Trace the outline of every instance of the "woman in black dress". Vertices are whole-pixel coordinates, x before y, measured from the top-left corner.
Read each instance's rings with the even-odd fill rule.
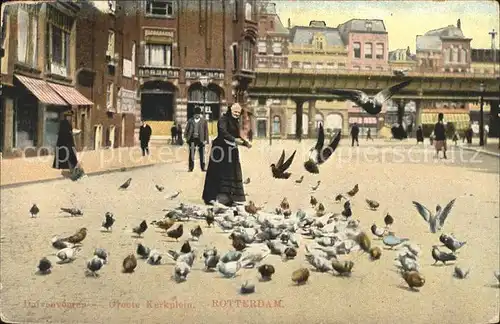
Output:
[[[423,143],[424,141],[423,130],[421,125],[419,125],[417,129],[416,135],[417,139],[417,144],[421,142]]]
[[[238,146],[243,145],[250,149],[251,145],[246,139],[241,137],[240,132],[239,118],[241,113],[241,107],[238,103],[228,107],[228,111],[222,115],[217,124],[218,134],[212,144],[203,193],[202,197],[205,203],[208,204],[215,200],[226,205],[231,205],[235,202],[243,202],[246,200],[243,186],[242,174]]]
[[[73,134],[73,130],[71,125],[69,121],[65,118],[60,122],[58,136],[56,145],[53,166],[54,169],[68,170],[72,171],[77,166],[78,162],[76,154],[76,149]]]

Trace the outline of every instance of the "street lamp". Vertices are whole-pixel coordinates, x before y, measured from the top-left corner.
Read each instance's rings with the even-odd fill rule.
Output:
[[[483,82],[481,82],[480,85],[480,91],[481,95],[480,96],[480,112],[479,131],[479,137],[480,135],[479,144],[480,146],[484,146],[484,98],[485,86]]]
[[[206,91],[209,83],[209,79],[207,75],[203,73],[199,78],[199,81],[202,87],[203,101],[203,112],[206,118]]]

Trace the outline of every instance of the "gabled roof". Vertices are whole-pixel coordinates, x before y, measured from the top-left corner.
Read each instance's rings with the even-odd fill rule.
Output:
[[[387,33],[383,20],[377,19],[352,19],[340,25],[339,24],[338,28],[342,33],[347,32],[364,32],[368,33],[372,32],[377,33]],[[371,23],[371,30],[369,27]]]
[[[448,37],[453,38],[465,38],[461,29],[453,25],[448,26],[437,29],[432,30],[425,33],[424,36],[439,36],[442,38]]]
[[[290,39],[293,44],[302,45],[311,44],[314,34],[318,33],[322,33],[326,38],[327,46],[344,46],[339,30],[337,28],[325,27],[294,26],[290,32]]]
[[[285,28],[278,15],[276,11],[275,3],[261,3],[259,10],[259,15],[268,16],[269,16],[273,19],[274,27],[274,31],[270,33],[279,34],[284,34],[288,35],[290,31],[286,28]]]

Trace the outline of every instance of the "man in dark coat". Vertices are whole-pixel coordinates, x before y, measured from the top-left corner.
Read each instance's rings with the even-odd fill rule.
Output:
[[[189,119],[187,123],[185,131],[185,135],[186,141],[189,147],[189,172],[192,172],[194,168],[194,163],[195,149],[197,148],[199,153],[200,161],[200,166],[203,172],[205,169],[204,151],[205,145],[209,143],[209,139],[208,126],[207,121],[201,115],[201,111],[200,107],[196,107],[194,116]]]
[[[139,139],[143,157],[147,154],[149,155],[149,143],[152,132],[152,131],[151,127],[147,124],[145,120],[142,120],[142,124],[140,128],[139,135]]]
[[[73,135],[77,133],[73,131],[71,124],[67,118],[72,116],[72,112],[67,112],[69,113],[65,113],[65,117],[60,122],[57,141],[55,150],[55,154],[53,164],[53,168],[57,169],[68,170],[72,171],[78,164],[78,160],[77,160],[75,143]]]
[[[421,142],[423,143],[424,141],[423,130],[421,125],[419,125],[416,132],[417,142],[417,144]]]
[[[444,159],[447,159],[446,153],[447,149],[446,140],[446,131],[443,120],[444,116],[443,113],[439,113],[438,116],[438,122],[435,124],[434,129],[435,141],[436,157],[438,157],[438,155],[439,151],[443,150]]]
[[[177,137],[177,126],[176,122],[174,122],[171,128],[171,143],[174,144],[176,143]]]
[[[359,127],[357,123],[354,123],[351,129],[352,145],[353,146],[354,146],[354,142],[358,143],[357,144],[358,147],[359,145],[358,137],[359,135],[359,131],[360,131]]]

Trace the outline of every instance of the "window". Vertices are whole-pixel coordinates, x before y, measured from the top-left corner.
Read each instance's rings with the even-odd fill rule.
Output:
[[[304,62],[303,64],[303,68],[306,69],[310,69],[312,68],[312,64],[307,62]]]
[[[372,67],[370,66],[365,66],[365,70],[369,70],[368,71],[372,70]]]
[[[238,49],[238,45],[236,44],[232,44],[231,48],[232,48],[233,65],[233,69],[236,70],[240,69],[239,68]]]
[[[266,105],[266,100],[267,102],[266,98],[262,97],[259,97],[258,100],[258,105],[262,105],[262,106]]]
[[[270,27],[271,30],[274,31],[274,22],[272,19],[269,23]]]
[[[454,48],[456,47],[452,48],[452,62],[456,62],[454,63],[458,62],[458,48]]]
[[[450,49],[448,48],[447,47],[444,51],[444,61],[445,63],[449,63],[450,57],[451,59],[450,53]]]
[[[323,63],[316,63],[316,69],[323,69]]]
[[[382,43],[377,43],[376,46],[376,59],[384,59],[384,44]]]
[[[267,43],[264,41],[262,41],[258,43],[258,53],[261,54],[267,54]]]
[[[278,116],[274,116],[273,119],[273,134],[277,135],[281,133],[281,126],[280,117]]]
[[[365,27],[367,31],[372,31],[372,22],[368,21],[365,23]]]
[[[113,108],[113,95],[114,85],[113,83],[109,83],[107,84],[106,93],[106,104],[107,110],[112,110]]]
[[[383,67],[379,66],[378,66],[375,68],[379,71],[383,71],[384,70]]]
[[[361,47],[359,42],[355,42],[353,45],[353,52],[354,58],[361,58]]]
[[[146,14],[149,15],[159,16],[166,17],[172,17],[174,13],[173,11],[174,7],[173,1],[159,0],[154,1],[148,0],[146,2]]]
[[[172,66],[172,46],[169,44],[145,44],[145,51],[144,55],[145,62],[143,63],[147,66],[162,67],[168,67]]]
[[[334,69],[335,67],[335,63],[327,63],[327,64],[326,68],[329,69]]]
[[[135,75],[136,59],[136,45],[135,41],[133,41],[132,48],[131,56],[132,66],[132,73],[133,77]]]
[[[300,62],[295,61],[291,63],[291,67],[294,68],[300,68]]]
[[[237,21],[238,19],[239,6],[238,3],[239,0],[234,0],[234,7],[233,16],[233,20]]]
[[[253,44],[248,40],[244,40],[243,45],[243,64],[242,69],[247,70],[252,70],[253,68],[253,64],[252,60],[253,56],[252,54]]]
[[[245,20],[250,20],[248,21],[252,20],[252,4],[248,2],[245,5]]]
[[[282,44],[279,42],[274,42],[272,46],[273,48],[273,54],[276,55],[281,55],[282,53]]]
[[[359,72],[360,68],[359,66],[358,66],[353,66],[353,70],[358,70]]]
[[[272,65],[272,69],[273,68],[277,69],[281,67],[282,66],[278,63],[273,63]]]
[[[50,63],[50,67],[51,73],[53,73],[65,76],[67,75],[67,69],[69,65],[69,39],[70,35],[69,33],[54,25],[50,24],[50,31],[49,35],[50,39],[50,47],[49,56],[51,59]]]
[[[372,43],[365,43],[364,46],[364,57],[367,59],[372,59],[373,57],[373,47]]]
[[[38,25],[37,16],[32,12],[28,12],[28,9],[20,5],[18,12],[18,21],[17,25],[18,39],[17,53],[18,61],[29,65],[35,68],[37,61],[37,29]]]
[[[467,51],[465,49],[461,49],[460,58],[461,63],[465,64],[467,60]]]
[[[338,67],[341,68],[345,68],[346,66],[346,64],[344,63],[338,63]]]
[[[116,1],[112,0],[108,0],[108,6],[109,12],[114,14],[116,11]]]
[[[109,30],[108,33],[108,45],[106,53],[106,56],[109,56],[111,60],[114,56],[115,50],[115,33],[113,30]]]

